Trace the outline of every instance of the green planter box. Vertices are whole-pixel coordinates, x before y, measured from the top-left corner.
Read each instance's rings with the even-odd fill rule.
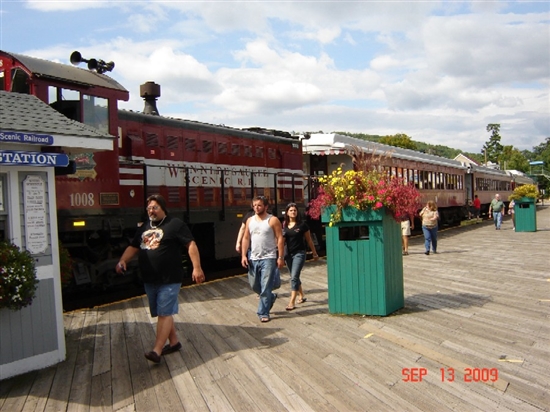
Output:
[[[328,288],[328,304],[330,313],[351,315],[355,314],[385,316],[404,307],[403,267],[400,224],[393,219],[384,209],[363,211],[347,207],[343,212],[341,221],[326,229]],[[322,217],[323,222],[329,222],[334,208],[326,208]]]
[[[515,201],[514,214],[515,212],[515,232],[534,232],[537,230],[536,226],[536,206],[535,201],[536,199],[528,197],[524,197],[520,199]]]

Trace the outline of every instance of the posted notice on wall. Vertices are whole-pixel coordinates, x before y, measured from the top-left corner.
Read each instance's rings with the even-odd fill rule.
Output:
[[[34,175],[28,175],[23,182],[25,218],[26,249],[32,254],[44,253],[48,246],[47,226],[46,215],[46,183],[40,176]]]

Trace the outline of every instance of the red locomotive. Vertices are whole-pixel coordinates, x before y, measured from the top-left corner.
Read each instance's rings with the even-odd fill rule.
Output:
[[[72,119],[107,132],[116,137],[111,151],[91,153],[69,153],[74,169],[56,177],[59,236],[62,243],[76,261],[75,282],[84,285],[99,285],[103,287],[130,280],[133,276],[116,277],[113,269],[119,255],[124,249],[139,223],[145,218],[145,199],[149,194],[160,193],[165,197],[171,214],[183,218],[189,225],[195,237],[205,264],[237,257],[234,247],[242,216],[249,208],[252,196],[263,195],[269,199],[274,214],[290,201],[303,203],[302,145],[300,139],[287,133],[261,129],[239,129],[159,116],[155,101],[160,95],[160,86],[150,81],[142,85],[140,91],[145,101],[144,113],[118,109],[118,100],[128,100],[130,93],[106,74],[115,64],[93,59],[86,60],[76,51],[71,57],[71,63],[88,62],[89,70],[21,55],[0,51],[0,73],[3,90],[34,95]]]

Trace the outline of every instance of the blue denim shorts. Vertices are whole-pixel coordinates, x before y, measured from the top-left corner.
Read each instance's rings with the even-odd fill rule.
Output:
[[[153,317],[162,316],[170,316],[178,313],[178,297],[181,286],[181,283],[165,284],[159,284],[145,283],[144,286],[148,298],[151,316]]]

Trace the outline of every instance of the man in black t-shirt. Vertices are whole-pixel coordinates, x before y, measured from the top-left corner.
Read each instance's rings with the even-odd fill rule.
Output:
[[[168,216],[165,199],[160,195],[152,195],[147,200],[147,211],[149,218],[149,222],[142,225],[138,230],[132,241],[123,254],[116,268],[117,273],[122,273],[126,270],[127,264],[132,257],[138,254],[139,265],[148,299],[152,318],[158,316],[156,340],[152,351],[145,353],[145,357],[152,362],[159,363],[161,356],[178,351],[181,347],[176,332],[173,315],[178,313],[178,296],[184,276],[182,246],[186,247],[193,266],[192,279],[197,283],[201,283],[206,279],[200,263],[200,255],[196,244],[188,227],[182,220]]]

